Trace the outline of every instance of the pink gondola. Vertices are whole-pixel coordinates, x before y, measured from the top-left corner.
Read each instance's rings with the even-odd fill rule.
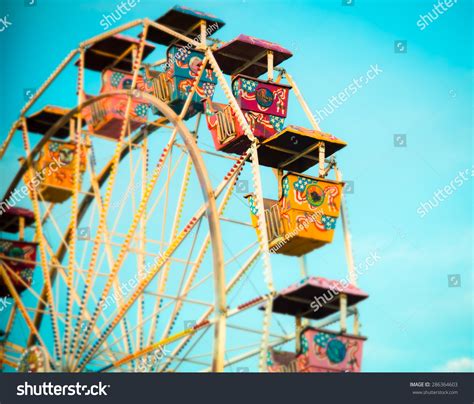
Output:
[[[297,328],[297,352],[270,351],[267,362],[269,370],[273,372],[360,372],[361,366],[363,344],[366,338],[357,334],[357,329],[354,334],[349,334],[346,329],[346,316],[347,310],[368,297],[366,293],[347,282],[342,282],[319,277],[308,277],[278,293],[274,299],[272,309],[274,313],[287,314],[295,317],[299,325],[301,318],[320,320],[339,313],[341,327],[339,331],[335,331],[316,327]]]

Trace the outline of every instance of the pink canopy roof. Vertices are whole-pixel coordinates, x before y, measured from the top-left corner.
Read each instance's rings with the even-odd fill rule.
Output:
[[[345,282],[341,282],[320,277],[307,277],[301,281],[288,287],[280,292],[274,299],[273,306],[273,312],[314,319],[319,319],[324,318],[339,311],[339,300],[342,293],[347,295],[349,307],[367,298],[368,294],[355,286]]]
[[[258,77],[267,71],[266,51],[272,51],[274,56],[274,66],[276,66],[292,56],[291,52],[278,44],[246,35],[240,34],[238,37],[227,43],[213,53],[220,67],[225,74],[242,74],[254,77]]]
[[[310,285],[315,288],[326,290],[337,290],[341,293],[345,293],[349,296],[367,298],[368,294],[363,291],[355,286],[347,282],[342,282],[335,280],[319,277],[312,276],[306,278],[299,282],[289,286],[281,291],[280,294],[287,294],[300,289],[306,285]]]

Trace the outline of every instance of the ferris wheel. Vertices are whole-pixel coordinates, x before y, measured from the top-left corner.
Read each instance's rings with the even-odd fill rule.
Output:
[[[0,297],[7,302],[0,313],[0,368],[6,371],[178,372],[233,371],[309,372],[360,371],[364,338],[360,336],[357,303],[369,296],[357,287],[343,196],[343,183],[334,155],[347,143],[320,130],[292,76],[281,66],[293,53],[277,44],[245,35],[224,43],[213,36],[225,23],[215,16],[177,6],[156,20],[140,19],[85,41],[67,56],[20,112],[0,150],[2,160],[13,154],[12,139],[21,139],[24,155],[17,157],[21,165],[1,201],[0,232]],[[331,242],[341,215],[348,269],[347,283],[310,275],[303,256]],[[291,256],[301,268],[301,281],[280,291],[275,288],[272,258],[279,254]],[[308,118],[311,127],[285,125],[291,91]],[[59,92],[70,94],[71,106],[65,107],[45,103]],[[75,75],[76,88],[61,88],[60,78]],[[262,173],[273,170],[275,185],[266,182]],[[347,317],[354,316],[353,332],[348,332]]]

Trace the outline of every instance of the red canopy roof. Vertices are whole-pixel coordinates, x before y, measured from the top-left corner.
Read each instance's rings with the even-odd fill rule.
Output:
[[[19,232],[19,217],[25,217],[25,225],[28,226],[32,224],[35,220],[34,213],[30,210],[18,207],[13,207],[8,205],[5,210],[0,211],[0,231],[4,232],[15,233]],[[3,210],[3,203],[2,208]]]

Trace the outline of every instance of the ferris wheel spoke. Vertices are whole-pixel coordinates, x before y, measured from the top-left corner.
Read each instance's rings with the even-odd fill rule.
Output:
[[[100,305],[108,294],[111,286],[126,257],[130,243],[131,242],[141,218],[144,213],[153,189],[159,177],[165,161],[171,148],[177,133],[177,128],[176,128],[170,138],[162,153],[157,165],[154,170],[151,178],[147,185],[146,192],[140,202],[140,205],[136,213],[133,218],[132,223],[123,242],[117,257],[110,271],[110,275],[104,288],[100,299],[92,318],[94,324],[100,311]],[[79,354],[76,358],[81,356],[85,349],[85,344],[89,338],[90,332],[89,327],[86,327],[83,338],[80,339],[77,351]]]
[[[78,265],[76,261],[74,271],[77,275],[75,285],[76,283],[76,288],[72,288],[71,291],[74,300],[79,306],[80,302],[80,298],[76,291],[78,284],[81,279],[85,284],[84,274],[82,270],[82,264]],[[57,269],[57,273],[59,274],[65,285],[67,285],[67,275],[64,267],[60,264],[58,259],[54,256],[50,247],[48,246],[49,253],[51,254],[55,262],[55,266]],[[86,310],[84,319],[80,319],[77,316],[77,324],[83,324],[87,322],[90,318],[90,313]],[[91,297],[95,304],[97,302],[97,298],[95,295],[94,291],[91,291]],[[72,366],[68,362],[67,366]],[[54,225],[54,218],[52,222]],[[70,327],[73,326],[71,322]],[[63,243],[65,242],[63,239]],[[59,285],[58,288],[59,291]]]
[[[110,172],[108,185],[107,186],[102,210],[100,210],[99,218],[99,222],[94,240],[85,284],[79,308],[79,320],[76,326],[71,342],[71,348],[70,353],[75,352],[78,343],[80,332],[80,325],[83,320],[83,312],[86,307],[86,303],[89,297],[93,283],[92,282],[94,270],[98,255],[104,228],[106,224],[106,215],[110,201],[114,182],[117,173],[120,154],[120,150],[123,144],[128,118],[128,112],[122,126],[121,134],[119,140],[115,149]],[[129,108],[130,97],[127,102],[127,112]],[[74,237],[74,232],[71,236]],[[71,228],[75,231],[74,227]]]
[[[138,296],[148,285],[160,271],[169,258],[179,246],[206,212],[207,210],[207,203],[204,203],[198,210],[188,223],[167,249],[160,257],[159,261],[152,267],[146,277],[138,283],[133,294],[125,304],[119,308],[117,316],[111,321],[99,339],[95,342],[90,350],[86,355],[80,367],[81,370],[84,365],[97,350],[97,348],[110,333],[136,300]]]
[[[237,356],[232,358],[225,361],[224,366],[226,368],[235,364],[253,357],[255,357],[261,354],[261,347],[250,351]],[[275,340],[275,341],[268,342],[268,347],[271,348],[279,346],[289,342],[294,339],[294,335],[288,337]],[[210,367],[206,369],[205,368],[204,372],[212,371]]]
[[[187,193],[190,175],[191,174],[192,162],[191,158],[188,156],[186,161],[184,175],[182,179],[178,201],[174,217],[170,239],[168,242],[168,246],[176,236],[178,231],[182,214],[185,198]],[[155,334],[158,316],[153,318],[148,338],[148,344],[150,344]],[[162,279],[165,279],[169,270],[170,262],[166,262],[163,272]],[[161,297],[155,304],[154,312],[157,312],[161,303]],[[159,282],[158,293],[163,293],[163,289],[164,283]],[[162,243],[164,240],[164,235],[162,231]],[[160,252],[163,246],[161,243]],[[167,184],[169,184],[168,180]]]
[[[87,277],[89,282],[93,275],[95,265],[97,258],[98,251],[103,229],[106,223],[107,214],[112,193],[113,186],[115,181],[121,154],[120,151],[123,145],[127,130],[129,129],[130,115],[132,103],[132,96],[128,95],[126,104],[124,118],[122,122],[119,139],[115,148],[110,172],[103,205],[104,209],[99,216],[99,222],[96,235],[94,241]],[[138,72],[142,62],[148,28],[145,24],[143,35],[139,41],[138,52],[134,53],[132,71],[133,71],[132,80],[130,87],[131,90],[135,90],[137,84]],[[81,320],[85,305],[90,293],[90,288],[92,284],[86,281],[86,285],[84,291],[79,310],[79,315]],[[73,336],[73,340],[78,340],[77,336],[79,330],[76,326],[76,330]],[[85,331],[87,341],[89,331],[89,324]],[[111,286],[111,282],[107,282],[106,288]],[[95,323],[96,315],[93,315],[92,321]],[[77,341],[70,345],[77,346]],[[83,347],[78,347],[80,352]],[[73,352],[77,350],[73,348]]]
[[[196,325],[183,331],[173,335],[165,339],[152,344],[144,348],[124,357],[118,361],[109,365],[105,368],[98,370],[101,372],[107,371],[114,368],[118,368],[130,362],[130,361],[138,359],[160,348],[176,341],[186,336],[186,335],[193,334],[199,331],[203,328],[207,328],[212,324],[209,322],[204,322],[206,323]]]
[[[77,218],[79,193],[81,188],[80,179],[81,159],[83,154],[88,155],[83,148],[82,142],[83,140],[81,131],[82,127],[81,120],[82,119],[79,115],[76,129],[72,118],[70,121],[70,137],[74,139],[76,143],[74,164],[73,171],[73,182],[72,187],[73,191],[71,199],[71,213],[70,222],[73,228],[77,228]],[[74,280],[74,270],[76,266],[76,231],[70,239],[68,244],[69,254],[66,282],[66,322],[64,330],[64,337],[61,361],[66,362],[66,357],[69,340],[69,335],[70,323],[72,315],[72,301],[71,296]],[[82,100],[83,86],[84,50],[81,49],[79,61],[78,88],[78,102],[80,105]]]
[[[45,238],[43,234],[41,233],[38,238],[43,242],[44,247],[48,252],[51,258],[51,260],[55,261],[56,267],[54,268],[60,268],[60,272],[63,276],[63,280],[66,286],[68,285],[68,275],[64,273],[64,269],[61,265],[51,249],[48,242]],[[66,243],[65,239],[54,216],[52,209],[49,214],[50,222],[55,230],[61,241],[62,245],[65,245],[68,252],[70,253],[70,243]],[[68,332],[69,328],[68,320],[72,317],[69,315],[66,316],[66,322],[64,330],[65,334]],[[44,299],[38,299],[38,306],[37,310],[44,306]],[[76,262],[71,261],[77,269],[78,266]],[[71,238],[75,238],[76,231],[75,230]],[[59,293],[59,284],[55,290]],[[45,284],[44,288],[47,296],[47,289]],[[65,345],[67,341],[65,337],[64,341],[64,345]],[[63,347],[63,353],[66,349],[66,346]],[[56,301],[59,305],[59,300],[57,297]],[[71,273],[71,274],[75,272],[74,268]],[[52,280],[51,283],[52,286]]]
[[[4,344],[7,349],[10,349],[18,354],[20,354],[24,351],[25,347],[19,345],[6,340]]]
[[[49,253],[53,262],[53,265],[56,269],[65,284],[67,276],[65,272],[65,268],[61,265],[57,258],[53,253],[52,250],[47,241],[45,241],[45,246]],[[78,304],[80,303],[80,299],[78,294],[73,287],[72,292],[72,297],[74,301]],[[38,301],[44,305],[46,305],[46,303],[42,297],[38,295]],[[97,304],[97,298],[94,292],[91,293],[92,297],[95,304]],[[81,273],[76,263],[75,273],[81,274]],[[87,311],[86,314],[86,321],[89,321],[91,317]],[[93,331],[97,335],[99,334],[99,330],[96,326]],[[37,312],[40,310],[38,306],[34,311]],[[110,356],[111,359],[116,359],[114,356]],[[105,316],[102,312],[102,316],[105,320]],[[110,350],[108,354],[110,355]]]
[[[79,267],[82,270],[85,266],[86,257],[87,249],[88,246],[90,241],[88,237],[83,239],[82,251],[82,255],[80,260]],[[91,227],[92,229],[93,220],[95,213],[97,205],[93,204],[90,214],[89,220],[86,227],[90,229]],[[79,286],[79,276],[76,276],[76,281],[74,286],[74,290],[78,290]]]
[[[229,328],[246,332],[247,333],[262,335],[265,332],[263,331],[265,330],[248,327],[243,326],[239,324],[230,324],[231,323],[227,324],[228,329]],[[286,334],[284,335],[277,334],[273,332],[269,332],[269,337],[276,338],[286,338],[287,336]],[[257,344],[260,345],[260,343]]]
[[[179,284],[179,288],[177,296],[182,296],[186,297],[188,295],[186,293],[182,293],[183,282],[189,267],[194,249],[196,245],[197,238],[201,224],[203,219],[201,218],[199,222],[193,238],[191,246],[188,253],[187,261],[183,270],[181,278]],[[173,324],[174,324],[179,308],[183,304],[183,300],[176,296],[175,300],[175,304],[171,315],[162,337],[162,339],[166,337],[169,333]],[[163,290],[160,289],[158,293],[158,299],[161,303]],[[150,345],[156,333],[151,334],[148,343]],[[153,325],[155,326],[158,320],[158,314],[153,320]],[[165,269],[169,269],[170,260],[165,265]],[[166,283],[167,273],[163,275]]]
[[[159,204],[162,200],[165,190],[161,189],[160,193],[158,195],[155,199],[152,206],[146,214],[145,217],[146,217],[145,221],[148,222],[159,205]],[[172,170],[171,174],[174,175],[181,162],[185,155],[184,151],[178,158]],[[161,241],[160,245],[164,245],[163,241]]]
[[[206,334],[209,331],[210,327],[205,327],[203,330],[188,349],[186,353],[183,356],[179,357],[173,355],[169,356],[169,362],[172,363],[177,361],[178,362],[175,366],[173,370],[175,373],[181,365],[188,360],[189,360],[189,356],[188,358],[189,353],[193,351],[194,347],[196,347]],[[195,336],[195,333],[190,335]]]
[[[227,266],[233,262],[238,260],[238,259],[249,251],[258,246],[258,241],[256,241],[252,243],[245,247],[241,250],[233,255],[227,262],[226,260],[225,266]]]
[[[122,210],[125,205],[123,204],[120,205],[120,210],[117,216],[116,221],[114,225],[114,229],[117,226],[118,222],[119,218],[120,220],[121,212]],[[181,155],[177,163],[173,169],[173,173],[174,173],[179,163],[179,162],[183,155]],[[129,248],[128,251],[129,252],[135,251],[135,250]],[[162,193],[160,193],[160,197],[159,195],[157,199],[158,201],[161,197]],[[144,251],[139,251],[137,250],[136,252],[138,253],[142,253]],[[110,243],[115,245],[119,245],[121,244],[114,243]],[[100,264],[99,265],[100,267]]]
[[[203,261],[204,256],[210,244],[210,233],[208,232],[199,252],[196,261],[191,270],[189,276],[183,289],[180,288],[179,293],[186,297],[194,281]],[[227,185],[227,189],[218,208],[218,215],[221,216],[226,206],[233,191],[235,184],[238,179],[242,166],[236,170],[235,175],[231,176]],[[179,312],[182,306],[182,302],[178,301],[161,338],[166,338],[169,334]],[[150,339],[148,343],[152,343]]]
[[[55,350],[55,356],[59,359],[61,350],[61,343],[59,339],[59,333],[57,317],[56,318],[54,299],[48,266],[44,243],[41,219],[41,214],[36,187],[31,187],[30,192],[33,206],[33,210],[36,223],[36,228],[37,236],[39,236],[39,243],[40,259],[45,285],[47,301],[51,312],[51,319],[54,342]],[[31,152],[26,119],[22,117],[22,134],[24,147],[27,155],[28,156],[27,161],[31,161]],[[34,178],[32,163],[28,163],[28,171],[30,178]]]
[[[160,254],[162,253],[165,239],[165,232],[167,221],[167,215],[169,196],[169,191],[172,157],[172,153],[173,147],[171,147],[169,158],[168,171],[168,179],[164,188],[164,203],[162,219],[161,233],[161,237]],[[160,280],[158,288],[158,298],[155,304],[155,312],[159,309],[162,299],[159,295],[163,294],[167,279],[170,266],[169,260],[164,266],[161,272],[160,276]],[[150,329],[148,343],[149,344],[155,333],[156,327],[158,320],[158,315],[152,319],[152,323]],[[170,244],[175,236],[173,226],[172,236],[169,242]],[[177,210],[178,212],[181,207],[181,199],[179,199]],[[184,182],[187,175],[185,171]],[[190,160],[188,157],[188,161]]]
[[[13,324],[15,320],[18,310],[18,308],[15,301],[14,300],[12,307],[10,311],[9,317],[5,328],[5,336],[8,337],[12,329]],[[8,341],[6,340],[5,342],[7,343]]]
[[[139,323],[136,324],[134,328],[132,328],[131,332],[135,331],[137,328],[142,327],[147,324],[148,321],[151,320],[156,313],[151,313]],[[109,344],[110,348],[111,347],[115,345],[126,337],[127,336],[122,334],[122,335],[117,337],[112,341]],[[165,310],[170,306],[171,306],[173,302],[171,298],[170,301],[163,305],[163,306],[160,310],[164,311]],[[103,350],[98,350],[96,354],[94,354],[93,358],[97,357],[103,353]],[[153,293],[151,292],[144,292],[147,293]]]
[[[244,345],[230,348],[226,348],[226,354],[237,351],[241,351],[245,349],[260,347],[260,342],[257,343],[246,344]],[[196,359],[207,357],[212,357],[212,351],[207,352],[191,356],[187,356],[187,359],[191,360]],[[176,357],[175,360],[178,359],[178,360],[182,357]]]
[[[142,144],[142,179],[140,193],[141,199],[145,195],[146,189],[146,185],[144,179],[146,179],[148,175],[148,158],[149,154],[148,145],[148,140],[146,137]],[[139,238],[138,243],[140,251],[145,251],[146,247],[146,211],[145,214],[141,217],[139,225]],[[140,324],[145,316],[145,302],[144,295],[140,295],[138,300],[137,315],[137,323]],[[137,255],[137,270],[139,278],[143,277],[145,269],[145,254],[141,253]],[[136,346],[143,348],[143,327],[136,327]]]
[[[235,364],[253,357],[257,357],[260,352],[260,342],[256,343],[248,344],[231,348],[226,348],[226,361],[224,365],[225,368],[230,367]],[[280,337],[277,339],[270,341],[269,345],[273,347],[273,346],[277,346],[288,342],[288,337]],[[186,361],[194,362],[198,359],[205,357],[212,357],[212,352],[207,352],[207,353],[196,355],[197,356],[186,357]],[[234,352],[238,352],[241,351],[246,351],[230,359],[227,358],[227,355]],[[212,369],[209,365],[200,372],[208,372]],[[175,361],[179,361],[179,365],[181,365],[181,357],[177,357],[172,359]],[[176,371],[177,367],[173,370]]]
[[[140,168],[146,167],[146,154],[143,154],[144,143],[138,147],[137,153],[139,153],[139,158],[136,164],[136,170],[133,169],[132,139],[129,136],[129,165],[130,177],[132,189],[136,189],[136,177],[133,173]],[[124,317],[123,322],[124,326],[122,331],[127,333],[126,343],[127,345],[127,352],[130,353],[139,346],[139,338],[134,339],[132,334],[133,330],[129,330],[128,318]],[[135,192],[131,192],[131,199],[133,216],[136,216],[136,201]],[[143,234],[143,219],[144,215],[142,215],[139,220],[138,229],[138,238]],[[140,258],[137,256],[138,260],[137,265],[137,275],[141,272],[140,268],[141,262]],[[142,190],[147,190],[144,181],[147,176],[143,176],[142,181]],[[146,250],[144,245],[141,240],[139,247],[142,250]],[[118,293],[118,279],[116,279],[115,293]],[[118,302],[122,305],[123,299],[120,293]],[[140,307],[142,302],[141,301],[142,296],[139,297],[138,307]],[[131,243],[135,244],[134,236]],[[134,362],[132,362],[130,366],[134,367]],[[108,267],[113,267],[110,263]],[[144,193],[140,196],[143,197]]]
[[[226,294],[228,294],[244,275],[252,266],[256,261],[259,256],[260,252],[259,250],[256,250],[248,259],[244,264],[229,282],[226,288]],[[175,356],[179,354],[183,348],[187,345],[192,337],[192,334],[184,338],[172,352],[171,356]],[[210,307],[197,321],[197,325],[207,320],[212,313],[215,307]],[[163,371],[167,369],[171,361],[167,359],[160,370]]]
[[[139,358],[159,348],[196,333],[204,328],[208,328],[210,327],[219,321],[219,315],[210,320],[205,320],[196,324],[196,325],[152,344],[125,357],[103,369],[99,371],[106,371],[110,369],[119,367],[131,361]],[[272,299],[272,295],[268,294],[259,298],[251,300],[251,301],[227,312],[227,317],[231,317],[242,312],[254,307],[259,304],[267,302]],[[175,357],[173,353],[170,357]]]
[[[174,301],[178,300],[182,300],[187,303],[198,306],[212,307],[213,304],[206,302],[193,299],[187,299],[170,295],[164,295],[160,296],[170,300],[160,308],[159,311],[164,311],[173,304]],[[151,313],[148,317],[144,318],[141,323],[137,323],[133,330],[131,329],[132,332],[136,329],[144,326],[156,313]],[[125,338],[125,335],[121,335],[111,342],[110,346],[117,344],[120,340]],[[153,296],[157,296],[156,292],[143,292]],[[98,351],[94,357],[98,356],[104,351]]]
[[[101,265],[102,267],[103,258],[107,256],[110,269],[112,266],[113,258],[110,247],[112,244],[110,236],[105,223],[103,232],[105,240],[100,242],[105,246],[105,253],[100,257],[98,267],[100,271]],[[100,193],[98,180],[94,174],[91,166],[90,165],[91,173],[91,187],[94,192],[96,203],[99,208],[100,213],[105,209],[102,203],[102,199]],[[121,202],[118,214],[115,220],[113,230],[117,227],[122,212],[124,208],[125,204]],[[118,282],[115,278],[113,281],[113,286],[117,296],[121,299],[121,294],[117,292],[118,286]],[[78,339],[76,339],[76,343],[71,348],[71,352],[78,352],[80,348]],[[131,154],[131,141],[127,144],[123,145],[123,151],[128,150],[128,154]],[[125,331],[127,328],[126,319],[121,326],[122,326]],[[95,274],[93,274],[91,283],[94,284],[95,280]],[[130,345],[130,340],[127,340],[126,344]],[[135,168],[136,170],[138,167],[138,163]],[[95,326],[95,324],[91,324],[91,326]]]
[[[32,321],[29,315],[25,306],[22,301],[20,296],[16,290],[16,289],[9,277],[3,263],[0,263],[0,274],[9,292],[13,298],[16,306],[20,312],[28,327],[30,332],[34,333],[37,339],[41,345],[45,350],[50,361],[53,362],[53,357],[49,351],[47,346],[44,342],[38,330]]]
[[[147,138],[149,134],[165,125],[168,119],[164,118],[160,118],[141,129],[134,137],[133,143],[140,142]],[[70,223],[55,256],[61,261],[67,250],[68,241],[74,231]],[[113,157],[104,167],[97,177],[99,184],[103,184],[110,175],[114,161]],[[92,201],[93,189],[91,188],[90,192],[86,193],[79,210],[79,220],[81,220],[85,211]],[[42,308],[41,303],[39,303],[35,314],[34,323],[37,328],[40,325],[42,320]],[[129,150],[127,146],[123,146],[120,152],[120,161],[126,156]],[[27,344],[29,346],[33,344],[35,339],[35,334],[30,333]],[[50,204],[43,218],[42,223],[44,223],[54,204]],[[53,266],[51,274],[52,283],[56,276],[56,271]],[[20,178],[21,180],[21,174],[19,173],[15,178],[14,183]],[[43,289],[42,296],[46,297],[46,289]],[[35,151],[39,150],[38,146],[36,146]],[[10,189],[14,188],[13,184]]]
[[[111,268],[113,267],[114,259],[111,247],[111,238],[110,233],[107,228],[107,224],[105,224],[103,231],[103,242],[105,254],[108,263],[108,267]],[[99,212],[103,209],[101,197],[99,187],[96,179],[92,176],[91,184],[94,190],[96,203],[98,208]],[[119,304],[123,301],[121,293],[119,291],[119,284],[118,279],[114,279],[113,286],[115,295],[117,296]],[[128,327],[127,320],[124,318],[120,325],[122,329],[123,333],[128,335]],[[131,342],[129,338],[125,338],[125,349],[128,351],[132,351]],[[95,282],[96,275],[95,273],[92,282]],[[98,271],[101,267],[100,261],[99,262]],[[129,152],[129,156],[131,157],[133,153]],[[129,149],[131,152],[131,147],[129,142]],[[101,303],[96,302],[96,306]],[[92,321],[93,317],[94,316],[88,321]],[[138,162],[136,167],[138,169]],[[117,218],[115,223],[117,225]],[[133,165],[131,163],[131,168]]]
[[[120,200],[119,207],[116,217],[113,224],[112,229],[109,233],[109,238],[103,243],[107,243],[111,245],[115,245],[111,241],[110,235],[114,235],[118,225],[121,217],[122,217],[122,213],[126,205],[125,205],[124,201]],[[93,206],[99,206],[103,209],[99,187],[99,185],[93,177],[92,181],[92,185],[97,203],[97,204]],[[107,254],[102,253],[98,262],[97,269],[97,274],[102,267],[103,262]],[[135,176],[139,167],[138,162],[133,171],[133,176]],[[116,207],[115,202],[110,206]],[[129,188],[127,188],[126,192],[128,196]],[[128,146],[129,154],[131,149]],[[91,166],[91,171],[93,175],[93,173]]]
[[[23,290],[28,290],[34,297],[42,301],[43,305],[48,303],[40,297],[38,293],[37,294],[33,287],[23,280],[23,278],[13,270],[4,262],[3,261],[4,268],[10,279],[13,279],[18,283],[25,289]]]

